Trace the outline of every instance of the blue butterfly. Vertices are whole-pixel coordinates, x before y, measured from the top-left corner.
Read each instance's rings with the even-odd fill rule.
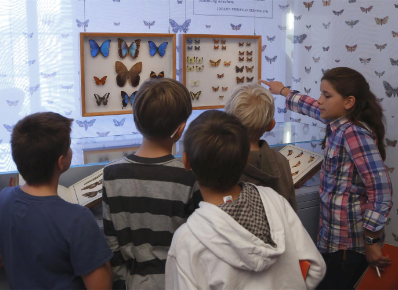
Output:
[[[114,125],[118,127],[119,126],[123,126],[125,121],[125,118],[121,119],[120,121],[118,121],[115,119],[113,119]]]
[[[168,42],[164,42],[157,47],[155,43],[151,41],[148,41],[149,45],[149,51],[151,56],[154,56],[157,51],[162,58],[164,56],[166,52],[166,48],[168,44]]]
[[[193,46],[187,46],[188,51],[189,50],[192,50],[193,48]]]
[[[192,44],[193,42],[193,40],[191,39],[187,39],[187,44]]]
[[[89,19],[85,20],[87,21],[82,22],[77,19],[76,18],[77,25],[79,28],[83,26],[84,26],[84,28],[88,27]]]
[[[88,127],[90,127],[95,123],[96,119],[91,119],[93,120],[87,121],[88,120],[82,121],[76,120],[76,124],[77,123],[79,127],[84,127],[87,132]]]
[[[133,59],[137,58],[139,53],[139,49],[141,40],[139,39],[137,39],[133,42],[132,42],[130,46],[122,39],[120,38],[118,38],[118,53],[121,58],[125,58],[129,53]]]
[[[12,133],[12,131],[15,126],[16,125],[11,125],[3,124],[4,127],[7,131]]]
[[[231,25],[232,30],[236,30],[234,31],[240,30],[240,29],[242,25],[242,24],[235,25],[231,23],[230,25]]]
[[[122,102],[122,106],[124,106],[121,108],[125,108],[128,104],[130,102],[132,106],[133,104],[134,99],[136,92],[137,94],[137,91],[133,92],[130,97],[125,91],[121,91]]]
[[[281,108],[279,107],[277,108],[278,110],[279,115],[281,113],[286,113],[287,112],[287,108]]]
[[[108,57],[109,53],[110,45],[111,40],[106,40],[102,43],[101,48],[97,43],[97,42],[91,39],[89,39],[91,55],[94,57],[98,55],[99,51],[101,51],[101,52],[104,57]]]
[[[70,114],[71,116],[72,111],[66,112],[68,111],[64,111],[65,115],[69,116]]]
[[[189,28],[190,22],[191,24],[191,19],[187,19],[182,25],[178,25],[173,19],[169,19],[169,22],[172,27],[173,32],[175,33],[182,32],[187,33],[187,32]]]
[[[8,105],[11,106],[17,106],[19,102],[19,100],[13,101],[7,100]]]

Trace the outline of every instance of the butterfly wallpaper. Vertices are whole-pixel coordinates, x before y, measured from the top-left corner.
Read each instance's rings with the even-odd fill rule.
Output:
[[[398,138],[397,114],[398,108],[398,55],[396,51],[398,40],[398,0],[306,0],[300,1],[278,0],[257,1],[251,0],[224,1],[216,6],[227,9],[216,11],[214,3],[193,0],[60,0],[48,5],[42,1],[32,1],[26,9],[19,9],[19,1],[9,1],[1,7],[3,13],[11,16],[2,20],[0,28],[2,51],[0,64],[0,172],[15,170],[10,157],[10,128],[26,115],[44,111],[53,111],[73,119],[72,146],[107,146],[104,140],[112,139],[116,142],[127,142],[136,130],[132,115],[81,117],[81,102],[79,32],[130,33],[222,34],[229,35],[261,35],[262,66],[261,71],[263,79],[273,79],[315,98],[319,98],[319,87],[324,71],[337,66],[347,66],[355,69],[363,74],[384,110],[387,137],[392,145]],[[162,54],[172,50],[171,43],[162,45],[163,41],[154,41],[150,52],[148,41],[140,43],[121,37],[120,47],[121,59],[117,74],[114,63],[110,74],[94,74],[88,79],[100,90],[89,96],[96,107],[103,108],[105,99],[112,103],[114,99],[123,110],[131,110],[131,101],[136,89],[132,85],[141,77],[140,84],[147,78],[152,70],[158,75],[163,69],[148,68],[149,72],[144,76],[135,65],[143,53],[153,53],[154,61],[162,60]],[[310,138],[322,139],[325,132],[324,125],[310,118],[284,110],[284,97],[274,95],[275,105],[275,118],[278,124],[291,121],[296,131],[291,131],[291,138],[308,143],[309,150],[318,150],[320,146]],[[104,37],[88,46],[90,57],[100,60],[109,58],[108,54],[118,53],[118,40],[112,41],[109,45],[116,45],[117,49],[108,51],[108,43]],[[387,164],[394,188],[398,188],[398,161],[397,146],[387,146]],[[390,215],[391,223],[386,228],[386,242],[398,244],[398,230],[390,226],[398,223],[398,195],[394,195],[394,207]],[[265,137],[272,145],[285,142],[283,127],[277,127]],[[222,58],[219,69],[224,68],[224,63],[232,60],[231,68],[253,65],[239,63],[236,55]],[[118,92],[105,96],[107,82],[115,82],[118,75],[121,86]],[[227,8],[238,8],[245,5],[249,8],[262,4],[261,12],[253,13],[236,10],[229,14]],[[199,64],[195,62],[195,73],[207,73],[210,63]],[[83,157],[80,149],[74,151],[73,164],[83,164]],[[203,45],[192,43],[192,49],[197,57],[203,57]],[[177,52],[177,72],[181,77],[182,67]],[[220,94],[226,100],[231,92],[229,88]],[[198,90],[188,84],[188,88],[194,92],[196,102]],[[188,123],[202,112],[194,111]],[[15,42],[19,53],[15,55]],[[142,138],[138,133],[134,138]],[[203,72],[197,72],[203,67]]]

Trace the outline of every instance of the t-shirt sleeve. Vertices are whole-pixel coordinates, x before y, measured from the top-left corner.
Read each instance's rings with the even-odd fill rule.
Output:
[[[110,248],[98,226],[92,213],[85,207],[84,211],[76,221],[70,232],[70,235],[68,240],[70,249],[70,258],[72,266],[73,266],[75,275],[80,276],[87,275],[104,264],[112,258],[113,254]]]

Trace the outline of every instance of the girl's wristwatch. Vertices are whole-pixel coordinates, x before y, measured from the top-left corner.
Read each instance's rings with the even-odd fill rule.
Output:
[[[364,241],[365,239],[366,244],[371,245],[378,243],[381,239],[380,237],[378,238],[373,238],[368,236],[364,236]]]

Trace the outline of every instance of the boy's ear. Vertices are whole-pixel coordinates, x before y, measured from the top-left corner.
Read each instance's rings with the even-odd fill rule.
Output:
[[[57,169],[61,171],[62,172],[63,172],[64,166],[64,156],[62,155],[58,158],[57,162],[56,167],[57,165]]]
[[[355,104],[356,100],[354,96],[349,96],[349,97],[345,99],[345,103],[344,108],[347,110],[349,110],[353,108]]]
[[[175,135],[174,134],[175,142],[176,142],[180,139],[184,131],[186,124],[186,122],[185,122],[181,124],[177,131]]]
[[[188,161],[187,156],[185,151],[183,154],[183,162],[184,166],[187,171],[191,170],[191,167]]]
[[[268,132],[272,131],[276,124],[276,123],[275,119],[272,119],[272,120],[266,131],[267,132]]]

